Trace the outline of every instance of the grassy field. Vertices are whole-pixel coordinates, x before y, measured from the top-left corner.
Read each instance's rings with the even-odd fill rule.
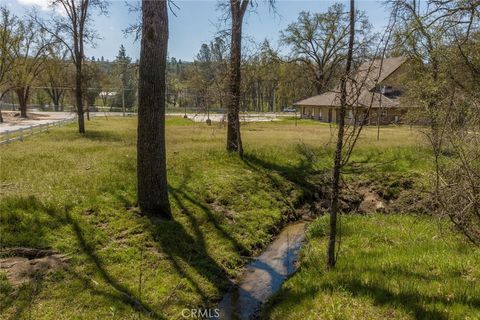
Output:
[[[70,257],[68,267],[32,284],[13,289],[0,271],[0,314],[2,319],[119,319],[154,318],[177,319],[184,308],[213,306],[250,257],[267,245],[282,224],[294,218],[295,208],[310,198],[315,191],[316,177],[331,168],[332,138],[333,128],[311,121],[299,121],[297,128],[291,120],[272,123],[249,123],[242,127],[246,155],[243,160],[224,151],[226,129],[215,125],[210,127],[179,118],[167,118],[167,140],[170,195],[174,219],[167,221],[141,216],[135,208],[136,140],[136,119],[108,118],[87,122],[87,136],[77,135],[74,125],[55,129],[0,148],[0,247],[15,247],[52,248]],[[430,155],[424,148],[418,146],[421,136],[408,128],[385,127],[381,131],[381,139],[376,141],[376,129],[368,129],[362,137],[347,178],[377,181],[388,187],[389,178],[412,176],[421,181],[428,181],[427,169]],[[446,259],[457,259],[454,251],[446,252]],[[272,315],[282,318],[274,308]],[[318,255],[319,271],[323,263]],[[313,236],[313,243],[322,242]],[[324,249],[323,244],[318,250],[319,255]]]
[[[449,225],[442,221],[435,221],[431,218],[408,215],[352,215],[342,217],[342,240],[338,263],[335,270],[326,270],[323,266],[326,259],[327,219],[321,217],[311,225],[308,232],[309,242],[302,250],[301,269],[285,283],[281,290],[263,310],[263,319],[466,319],[480,319],[480,250],[471,246],[450,231]]]

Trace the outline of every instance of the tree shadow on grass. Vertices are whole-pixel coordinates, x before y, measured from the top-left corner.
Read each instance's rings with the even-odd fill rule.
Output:
[[[85,132],[84,137],[89,140],[93,141],[104,142],[121,142],[126,140],[126,136],[117,132],[112,131],[100,130],[90,129]]]
[[[40,249],[49,249],[48,233],[62,226],[64,222],[61,216],[53,206],[44,205],[36,196],[12,196],[2,199],[0,206],[0,233],[2,233],[0,248],[7,247],[28,247]]]
[[[251,166],[265,169],[268,171],[273,171],[278,173],[285,179],[293,183],[306,190],[312,190],[317,187],[316,183],[311,179],[314,177],[324,172],[316,166],[320,163],[319,158],[320,151],[303,143],[298,143],[296,146],[296,152],[298,155],[298,160],[296,165],[282,164],[277,161],[270,161],[257,155],[256,153],[246,153],[243,158],[244,162]]]
[[[374,304],[396,307],[398,306],[406,311],[414,314],[416,319],[448,319],[449,317],[443,312],[437,309],[431,310],[427,309],[424,305],[426,303],[433,304],[440,303],[444,305],[464,304],[465,302],[457,298],[450,299],[445,296],[427,296],[420,293],[401,292],[397,293],[390,290],[379,284],[373,283],[364,284],[358,279],[351,279],[347,280],[342,280],[337,284],[352,294],[354,296],[363,296],[370,297],[374,300]],[[480,303],[477,298],[476,301],[472,301],[472,305],[478,306]],[[410,281],[414,282],[417,281],[413,279]]]
[[[465,306],[472,306],[476,308],[480,308],[480,301],[478,298],[466,303],[462,298],[454,298],[450,299],[444,296],[434,295],[424,295],[420,293],[400,292],[394,292],[379,284],[373,282],[366,284],[358,279],[348,277],[334,283],[329,283],[318,286],[309,286],[296,289],[299,290],[295,292],[289,288],[283,290],[280,295],[274,297],[262,311],[261,319],[269,319],[271,316],[272,306],[283,301],[294,302],[298,303],[305,299],[310,299],[320,293],[334,294],[338,290],[338,292],[350,294],[353,297],[365,297],[373,300],[374,305],[378,305],[398,309],[402,309],[409,313],[414,315],[415,319],[435,319],[444,320],[449,319],[448,315],[438,308],[430,309],[424,305],[429,304],[434,305],[440,303],[443,305],[448,305],[461,304]],[[417,281],[417,279],[412,280],[412,282]]]
[[[6,254],[2,249],[18,247],[37,249],[52,249],[49,245],[49,233],[63,226],[65,222],[61,214],[52,206],[45,205],[35,196],[12,196],[2,199],[0,206],[0,252],[0,258],[8,257],[11,254]],[[31,281],[14,288],[9,285],[3,289],[2,295],[8,295],[0,304],[0,314],[2,314],[11,307],[16,306],[9,319],[17,319],[22,317],[26,312],[30,312],[35,299],[41,293],[43,286],[43,275],[37,274]]]
[[[19,212],[20,216],[13,213],[1,217],[3,231],[10,234],[20,236],[15,242],[2,242],[2,246],[14,246],[49,249],[48,234],[58,228],[68,225],[72,228],[80,250],[90,261],[103,280],[112,288],[113,292],[96,288],[88,277],[76,273],[71,266],[67,266],[65,272],[80,280],[87,289],[94,294],[100,294],[114,301],[121,301],[148,316],[155,319],[164,319],[147,304],[138,297],[128,288],[120,283],[107,271],[95,250],[88,242],[84,235],[84,231],[76,219],[70,213],[71,208],[66,206],[63,210],[46,205],[33,196],[29,197],[15,197],[2,204],[2,208],[14,208]],[[0,303],[0,315],[15,304],[12,319],[16,319],[26,315],[33,303],[33,299],[43,290],[43,276],[22,287],[15,294],[15,299],[9,299]],[[19,223],[24,216],[32,216],[27,222]],[[9,294],[14,294],[10,289]],[[28,213],[22,215],[22,212]]]
[[[203,237],[198,235],[197,231],[194,231],[196,236],[190,235],[182,224],[174,220],[167,221],[162,219],[151,217],[150,220],[154,229],[153,231],[155,239],[175,270],[182,278],[187,280],[193,288],[200,296],[205,307],[213,298],[208,294],[207,289],[202,286],[200,277],[206,280],[220,290],[229,282],[228,278],[224,270],[209,254],[204,245]]]
[[[236,314],[246,306],[236,305],[236,300],[231,298],[241,292],[242,296],[249,302],[249,307],[258,307],[261,303],[248,292],[239,288],[228,277],[225,268],[217,263],[209,253],[204,233],[200,227],[199,219],[189,208],[187,202],[202,211],[213,225],[221,237],[227,240],[239,253],[250,254],[249,250],[223,227],[219,218],[211,211],[207,205],[191,196],[184,182],[179,188],[169,187],[170,195],[182,213],[187,218],[193,232],[193,236],[186,230],[184,225],[174,220],[167,221],[160,219],[150,218],[156,229],[155,238],[163,250],[167,254],[175,269],[183,277],[188,280],[202,299],[203,307],[208,307],[213,300],[197,281],[184,266],[186,264],[217,289],[219,293],[228,293],[220,303],[219,307],[227,309]],[[257,267],[267,270],[273,274],[277,272],[263,264],[259,263]]]
[[[200,228],[198,218],[185,202],[198,208],[205,214],[221,235],[228,239],[237,250],[244,252],[249,251],[225,230],[218,218],[208,207],[183,190],[172,188],[171,196],[187,219],[192,227],[191,231],[186,229],[182,223],[174,220],[169,221],[150,217],[150,224],[146,225],[172,264],[174,271],[179,273],[182,277],[188,280],[201,297],[205,307],[212,301],[212,294],[208,293],[204,284],[200,283],[206,281],[222,292],[232,285],[223,267],[214,260],[208,251],[203,232]],[[85,232],[77,219],[70,214],[71,208],[66,207],[64,211],[46,206],[34,197],[26,199],[16,199],[11,205],[26,211],[42,212],[51,217],[55,222],[55,228],[67,225],[71,226],[79,248],[111,290],[101,290],[86,276],[76,273],[72,268],[68,267],[64,270],[73,277],[81,281],[86,289],[93,294],[99,294],[113,301],[120,301],[153,318],[158,319],[163,319],[152,307],[143,301],[130,289],[123,285],[108,272],[103,262],[85,236]],[[34,243],[45,243],[44,248],[48,248],[47,234],[46,230],[24,230],[27,235],[33,235],[33,239],[25,244],[34,247]],[[23,315],[28,309],[30,302],[26,299],[16,307],[15,315]],[[13,300],[8,305],[2,304],[1,310],[5,310],[14,304]],[[42,225],[42,221],[37,219],[31,223],[38,226]],[[10,217],[10,223],[15,224],[18,219]],[[26,243],[14,243],[19,246]]]
[[[221,221],[202,200],[196,198],[190,195],[195,193],[193,191],[189,192],[187,182],[191,178],[188,173],[178,187],[169,186],[169,195],[176,205],[180,210],[180,214],[186,217],[191,230],[187,230],[185,225],[173,218],[172,220],[166,220],[151,216],[149,217],[153,228],[152,233],[162,250],[168,257],[175,269],[183,278],[187,279],[192,286],[201,297],[205,307],[212,301],[212,297],[208,294],[199,282],[191,273],[193,271],[216,288],[218,292],[222,292],[233,284],[228,277],[226,270],[213,258],[209,252],[204,232],[200,227],[201,223],[198,216],[198,212],[202,212],[207,218],[208,223],[211,223],[220,236],[227,240],[240,254],[248,254],[249,250],[239,241],[226,230]],[[195,207],[197,210],[190,209]]]
[[[109,274],[103,265],[101,260],[96,253],[94,248],[87,243],[81,228],[77,221],[73,218],[66,209],[65,215],[65,219],[71,226],[74,232],[81,251],[86,255],[95,266],[96,271],[98,272],[105,282],[109,284],[117,294],[113,294],[95,289],[95,292],[99,293],[113,299],[118,299],[149,316],[155,319],[163,319],[163,317],[158,314],[147,304],[138,297],[128,288],[120,283],[113,277]],[[88,279],[78,276],[83,282],[89,284]]]
[[[309,198],[319,187],[311,178],[320,172],[314,168],[314,161],[310,159],[311,155],[308,153],[312,151],[299,147],[300,159],[297,166],[281,164],[264,159],[253,153],[248,153],[244,155],[243,160],[246,165],[253,170],[262,172],[262,174],[267,176],[267,177],[275,187],[279,187],[279,183],[277,178],[273,176],[270,172],[275,172],[288,181],[294,184],[302,190],[305,197]]]
[[[214,214],[209,207],[200,200],[194,198],[187,192],[189,191],[185,184],[181,184],[183,185],[177,188],[169,186],[170,193],[182,212],[182,213],[186,214],[190,222],[194,226],[196,234],[201,234],[201,230],[198,228],[198,224],[194,215],[188,209],[185,203],[180,200],[185,199],[194,206],[201,210],[208,218],[208,221],[212,223],[216,230],[220,233],[222,237],[228,240],[234,247],[236,251],[243,255],[250,255],[251,253],[249,249],[247,248],[239,241],[222,225],[221,218]]]
[[[28,319],[32,319],[32,307],[35,301],[42,289],[43,280],[42,277],[38,276],[29,284],[24,284],[15,290],[12,288],[6,292],[2,292],[2,294],[14,294],[15,298],[10,297],[6,299],[0,303],[0,316],[11,306],[15,303],[16,307],[11,314],[7,317],[5,315],[5,320],[12,320],[21,319],[23,315],[28,315]]]

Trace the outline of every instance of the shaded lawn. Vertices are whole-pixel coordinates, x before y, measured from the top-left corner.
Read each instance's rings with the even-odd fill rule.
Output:
[[[170,221],[140,215],[135,208],[136,176],[136,119],[111,118],[107,120],[99,118],[87,123],[86,137],[77,135],[75,124],[28,138],[24,141],[0,147],[0,247],[20,246],[55,249],[70,256],[69,268],[51,274],[43,280],[16,290],[7,284],[4,274],[0,273],[0,313],[4,319],[34,318],[39,319],[105,318],[126,319],[139,318],[177,318],[183,308],[212,306],[252,254],[258,251],[270,242],[277,226],[291,218],[295,207],[311,194],[312,175],[330,169],[332,128],[310,121],[299,121],[297,128],[291,120],[272,123],[249,123],[242,126],[246,153],[245,161],[224,151],[226,129],[216,124],[210,127],[179,118],[167,118],[169,189],[174,219]],[[389,173],[424,173],[428,152],[415,146],[419,138],[407,128],[382,128],[382,140],[376,141],[376,130],[367,130],[354,159],[375,166],[368,169],[362,175]]]

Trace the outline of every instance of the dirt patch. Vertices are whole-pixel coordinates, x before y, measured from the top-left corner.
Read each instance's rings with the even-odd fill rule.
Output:
[[[390,212],[403,213],[428,213],[431,209],[430,193],[425,188],[418,184],[414,178],[395,175],[389,175],[376,179],[354,182],[343,182],[340,198],[340,207],[342,212],[347,213],[386,213]],[[330,209],[331,195],[329,181],[325,179],[318,184],[313,200],[316,212],[322,214],[328,214]]]
[[[227,208],[216,202],[210,204],[211,208],[215,211],[222,214],[227,220],[228,223],[230,224],[234,224],[236,223],[235,218],[237,214],[236,212]]]
[[[431,195],[428,191],[419,189],[413,189],[409,190],[404,190],[399,193],[398,197],[391,201],[390,200],[389,206],[392,212],[401,212],[423,214],[431,214],[434,210],[434,203]]]
[[[1,196],[5,196],[16,193],[17,192],[22,189],[19,183],[13,182],[0,182],[0,198]]]
[[[387,205],[377,192],[367,188],[363,188],[358,190],[363,199],[359,205],[358,210],[361,213],[387,213]]]
[[[20,111],[2,111],[2,115],[5,123],[6,122],[10,123],[17,122],[21,122],[27,119],[22,118],[20,116]],[[29,120],[36,120],[47,119],[51,116],[47,115],[43,115],[34,113],[27,112],[27,118]]]
[[[59,254],[51,250],[47,250],[28,248],[9,248],[0,250],[0,269],[6,273],[7,280],[14,286],[18,286],[43,276],[53,271],[57,270],[66,266],[67,264],[65,256]]]

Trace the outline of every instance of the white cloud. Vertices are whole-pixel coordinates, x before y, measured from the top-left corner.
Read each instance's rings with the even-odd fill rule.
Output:
[[[40,8],[42,10],[50,10],[49,4],[50,2],[50,0],[17,0],[19,4],[27,6],[36,6]]]

